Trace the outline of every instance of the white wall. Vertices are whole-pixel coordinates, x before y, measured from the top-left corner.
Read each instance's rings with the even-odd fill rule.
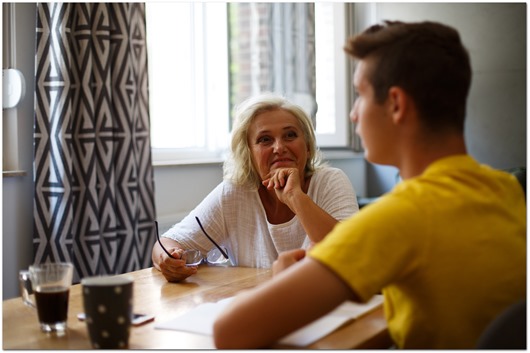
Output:
[[[466,133],[468,138],[470,153],[481,161],[500,168],[526,164],[526,4],[406,4],[384,3],[376,6],[377,17],[408,20],[432,19],[451,24],[459,29],[471,53],[474,70],[474,75],[468,110],[469,120]],[[20,139],[19,146],[21,163],[19,168],[27,170],[26,176],[3,178],[3,222],[2,275],[4,300],[18,295],[18,271],[32,263],[32,214],[33,208],[32,157],[33,95],[28,93],[20,109],[19,126]],[[162,167],[155,168],[155,198],[158,218],[167,223],[192,209],[222,178],[221,164]],[[342,169],[347,173],[360,196],[377,196],[386,191],[396,182],[394,168],[366,166],[363,159],[349,154],[339,154],[330,163]],[[34,69],[34,42],[35,4],[17,3],[18,28],[17,41],[19,53],[15,67],[24,72],[29,90],[33,87],[32,77]]]

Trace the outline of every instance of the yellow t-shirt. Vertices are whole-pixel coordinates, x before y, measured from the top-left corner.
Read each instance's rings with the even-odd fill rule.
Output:
[[[430,165],[421,176],[401,182],[389,193],[337,226],[325,239],[314,247],[309,255],[329,268],[340,277],[365,301],[382,290],[385,297],[384,307],[390,334],[399,348],[420,348],[465,349],[474,347],[479,336],[490,321],[511,303],[526,297],[526,206],[523,191],[514,176],[479,164],[468,155],[460,155],[441,159]]]

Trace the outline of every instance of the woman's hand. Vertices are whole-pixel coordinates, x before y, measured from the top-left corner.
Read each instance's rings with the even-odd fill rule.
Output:
[[[304,193],[298,169],[294,168],[281,168],[273,171],[266,176],[262,183],[266,188],[270,190],[274,189],[276,195],[280,201],[288,206],[292,209],[291,205],[291,201],[297,194]]]
[[[263,186],[270,190],[274,190],[277,198],[291,210],[298,217],[308,236],[313,243],[317,243],[323,239],[333,228],[338,222],[334,217],[321,208],[306,194],[309,187],[310,178],[301,180],[299,169],[293,168],[279,168],[269,173],[262,182]]]
[[[198,269],[197,266],[186,266],[186,261],[182,257],[184,250],[177,248],[171,248],[167,250],[174,258],[169,257],[166,253],[159,253],[159,260],[158,265],[159,269],[167,280],[169,282],[179,282],[196,273]]]
[[[295,249],[280,253],[278,257],[274,262],[272,266],[273,276],[275,276],[282,271],[291,266],[295,263],[301,260],[305,257],[306,253],[305,249]]]
[[[179,282],[196,273],[198,269],[196,266],[186,266],[186,261],[182,258],[184,251],[180,245],[175,240],[167,238],[162,238],[161,241],[172,257],[168,256],[158,243],[153,244],[152,257],[154,267],[163,273],[168,282]]]

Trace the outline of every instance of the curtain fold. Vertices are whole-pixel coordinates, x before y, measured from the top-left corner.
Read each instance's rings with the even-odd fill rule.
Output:
[[[36,40],[34,155],[34,179],[35,185],[33,246],[35,263],[54,261],[71,261],[75,268],[75,280],[91,275],[118,274],[151,266],[151,249],[155,239],[154,221],[156,217],[154,198],[154,184],[149,130],[147,56],[145,29],[145,7],[143,3],[38,3],[37,8]]]
[[[316,109],[315,40],[314,26],[315,28],[314,3],[272,3],[267,6],[268,26],[268,40],[264,49],[269,55],[267,64],[270,74],[267,89],[277,92],[281,92],[293,101],[303,107],[315,120]]]
[[[268,65],[272,73],[269,77],[268,88],[276,92],[283,92],[292,99],[296,100],[300,95],[305,95],[307,99],[315,99],[315,11],[314,4],[306,3],[272,3],[267,5],[268,26],[268,40],[264,49],[269,55]]]
[[[231,69],[231,78],[232,90],[236,92],[232,98],[232,105],[236,105],[250,96],[266,91],[272,91],[283,95],[304,108],[312,116],[314,124],[317,109],[316,98],[315,37],[315,8],[314,3],[252,3],[230,3],[231,31],[237,34],[237,39],[233,39],[230,46],[231,56],[239,64]]]

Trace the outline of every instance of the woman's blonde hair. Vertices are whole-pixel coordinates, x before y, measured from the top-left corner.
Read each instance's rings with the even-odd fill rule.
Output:
[[[261,185],[261,179],[253,163],[250,148],[248,144],[248,130],[254,119],[258,115],[264,112],[280,109],[291,113],[298,121],[303,132],[304,138],[308,147],[308,159],[305,168],[305,177],[310,177],[318,168],[323,167],[322,156],[317,146],[312,121],[302,108],[292,103],[282,96],[271,93],[264,93],[250,98],[236,107],[235,112],[235,119],[232,131],[231,144],[231,150],[223,166],[224,179],[229,180],[238,185],[244,185],[257,188]]]

